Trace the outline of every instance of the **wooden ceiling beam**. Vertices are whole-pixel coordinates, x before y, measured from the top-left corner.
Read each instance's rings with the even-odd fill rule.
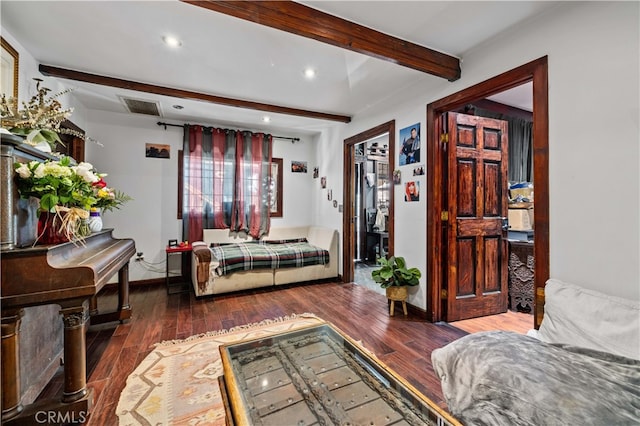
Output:
[[[461,75],[460,62],[458,58],[397,38],[292,1],[246,1],[182,0],[183,2],[301,36],[309,38],[366,55],[391,62],[453,81],[459,79]]]
[[[40,64],[38,69],[43,75],[112,87],[131,90],[184,99],[200,101],[235,107],[311,118],[348,123],[352,120],[350,116],[341,115],[312,111],[275,105],[245,100],[231,98],[191,91],[116,78]]]

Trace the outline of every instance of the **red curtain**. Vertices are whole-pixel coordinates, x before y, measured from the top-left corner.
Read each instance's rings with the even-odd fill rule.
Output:
[[[193,241],[202,240],[202,230],[212,228],[223,229],[227,228],[234,232],[244,232],[257,239],[268,233],[270,224],[269,215],[269,195],[268,188],[272,140],[271,136],[260,133],[185,125],[183,177],[184,184],[183,209],[183,238]]]

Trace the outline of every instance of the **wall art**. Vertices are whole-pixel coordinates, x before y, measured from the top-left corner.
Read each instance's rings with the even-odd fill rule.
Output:
[[[145,143],[146,153],[146,157],[151,158],[155,158],[170,159],[170,145],[166,144],[161,144]]]
[[[420,122],[400,130],[399,135],[400,144],[399,157],[399,165],[406,165],[420,162]]]

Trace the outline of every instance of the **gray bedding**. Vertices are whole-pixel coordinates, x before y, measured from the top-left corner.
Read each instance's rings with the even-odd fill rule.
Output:
[[[495,331],[471,334],[433,351],[432,356],[433,367],[441,382],[442,390],[450,412],[466,425],[640,425],[640,361],[593,350],[562,345],[552,345],[524,335],[508,332]]]

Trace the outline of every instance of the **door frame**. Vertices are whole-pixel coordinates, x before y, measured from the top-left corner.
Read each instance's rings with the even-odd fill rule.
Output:
[[[351,225],[355,209],[355,199],[353,166],[355,159],[355,145],[388,133],[388,144],[389,166],[390,172],[395,169],[395,119],[348,138],[344,140],[343,155],[343,194],[344,198],[343,211],[343,282],[348,283],[354,281],[354,257],[355,237]],[[390,256],[394,254],[394,190],[392,186],[389,196],[389,210],[388,231],[389,235],[388,246],[388,252]]]
[[[534,254],[535,258],[534,279],[534,327],[538,328],[542,319],[544,302],[544,286],[550,274],[549,261],[549,170],[548,75],[548,58],[545,56],[441,99],[428,104],[426,117],[427,129],[427,186],[430,190],[427,197],[427,246],[434,249],[428,250],[427,261],[428,278],[427,283],[427,319],[432,322],[443,321],[442,302],[443,278],[445,273],[442,258],[443,238],[441,212],[445,210],[443,196],[444,171],[442,162],[445,142],[440,140],[441,128],[441,117],[446,113],[457,109],[467,104],[532,81],[533,86],[533,166],[535,195],[534,238]]]

